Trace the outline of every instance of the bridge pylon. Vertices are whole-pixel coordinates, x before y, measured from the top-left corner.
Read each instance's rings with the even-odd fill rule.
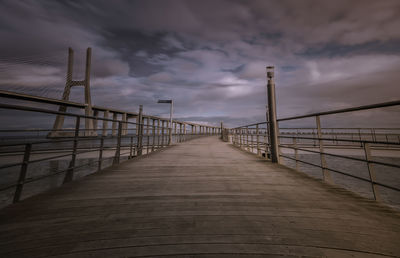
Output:
[[[72,48],[68,48],[68,64],[67,71],[66,82],[62,98],[63,101],[68,101],[69,99],[71,88],[74,86],[84,86],[85,102],[85,116],[92,116],[93,114],[92,106],[91,102],[90,85],[91,56],[91,48],[87,48],[86,57],[85,76],[84,80],[73,80],[72,78],[74,57],[74,52]],[[66,132],[61,130],[64,124],[64,115],[57,115],[53,127],[52,131],[48,135],[48,137],[66,137],[73,136],[74,132]],[[81,136],[98,136],[93,126],[93,119],[85,118],[85,129]],[[62,104],[59,108],[59,112],[66,112],[68,106],[62,106]]]

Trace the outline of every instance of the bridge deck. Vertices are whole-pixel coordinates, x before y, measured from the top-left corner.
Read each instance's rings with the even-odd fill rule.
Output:
[[[400,256],[400,217],[398,213],[348,192],[323,183],[286,168],[273,164],[241,151],[212,137],[207,137],[180,144],[139,159],[130,161],[41,195],[29,199],[0,211],[0,257],[133,257],[176,256],[239,257],[247,255],[253,257],[299,256],[310,257],[377,257]]]

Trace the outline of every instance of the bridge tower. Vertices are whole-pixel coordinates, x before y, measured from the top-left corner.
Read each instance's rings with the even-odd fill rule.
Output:
[[[85,102],[85,116],[92,116],[93,114],[90,91],[90,81],[91,59],[91,48],[87,48],[86,57],[85,76],[84,80],[72,80],[73,67],[74,57],[74,52],[72,48],[68,48],[68,65],[67,70],[66,83],[63,94],[62,99],[64,101],[68,101],[69,99],[71,87],[76,86],[84,86]],[[61,131],[64,123],[64,115],[57,115],[52,130],[47,137],[61,137],[72,136],[71,133]],[[85,118],[85,129],[83,135],[86,136],[95,136],[97,135],[94,129],[92,119]],[[59,112],[66,112],[68,106],[62,106],[62,104],[59,108]]]

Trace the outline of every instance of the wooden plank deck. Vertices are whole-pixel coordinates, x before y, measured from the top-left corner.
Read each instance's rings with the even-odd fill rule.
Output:
[[[376,203],[357,196],[351,193],[310,178],[292,170],[265,161],[250,154],[245,153],[213,137],[206,137],[183,143],[139,159],[128,161],[120,165],[21,202],[0,211],[0,257],[155,257],[159,256],[188,257],[384,257],[400,257],[400,214]]]

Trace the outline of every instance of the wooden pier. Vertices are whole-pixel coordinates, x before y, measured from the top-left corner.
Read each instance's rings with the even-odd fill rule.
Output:
[[[0,211],[0,257],[196,257],[396,257],[400,257],[400,214],[374,201],[365,199],[345,190],[308,177],[301,173],[244,152],[212,136],[194,139],[120,164],[48,192],[27,199]]]

